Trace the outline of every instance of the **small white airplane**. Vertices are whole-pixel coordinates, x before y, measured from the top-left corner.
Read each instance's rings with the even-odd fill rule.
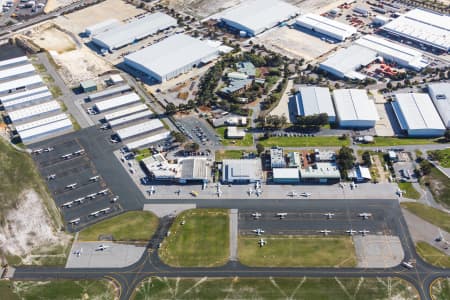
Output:
[[[90,212],[89,216],[97,217],[100,213],[100,211],[95,211],[91,213]]]
[[[356,232],[357,234],[357,231],[352,229],[350,229],[345,232],[351,236],[353,236]]]
[[[81,149],[76,151],[72,154],[76,155],[80,155],[84,154],[85,150],[83,149]]]
[[[223,193],[220,189],[220,188],[214,193],[219,197],[221,197],[222,193]]]
[[[53,180],[56,178],[56,174],[51,174],[47,176],[47,179],[48,181]]]
[[[36,149],[31,152],[34,154],[39,154],[43,152],[44,151],[41,147],[40,149]]]
[[[93,194],[90,194],[86,196],[85,195],[85,199],[95,199],[96,195],[96,193],[91,193]]]
[[[287,213],[278,213],[275,215],[281,219],[283,219],[287,217]]]
[[[175,193],[177,193],[178,196],[180,196],[181,190],[182,189],[178,189]]]
[[[403,197],[403,194],[406,192],[404,190],[398,189],[397,189],[396,193],[399,197]]]
[[[371,213],[363,212],[364,213],[360,213],[359,216],[360,217],[362,217],[364,219],[369,219],[367,218],[372,217],[372,214]]]
[[[261,185],[259,181],[256,181],[255,184],[255,189],[257,189],[261,188]]]
[[[61,158],[64,159],[69,159],[72,155],[72,153],[70,153],[68,154],[62,155]]]
[[[113,143],[119,143],[119,141],[115,139],[110,139],[110,142]]]
[[[71,201],[67,202],[61,205],[61,207],[65,207],[68,208],[72,207],[72,206],[74,202],[75,201]]]
[[[318,231],[324,235],[324,236],[328,236],[329,233],[331,233],[331,231],[326,229]]]
[[[102,209],[98,212],[106,214],[109,213],[110,209],[111,210],[109,207],[107,208]]]
[[[362,236],[364,236],[370,232],[371,231],[367,230],[363,229],[365,230],[360,230],[359,233],[361,233]]]
[[[77,185],[77,183],[73,183],[68,185],[64,188],[69,189],[75,189]]]
[[[80,220],[80,218],[75,218],[77,219],[73,219],[69,221],[69,225],[70,224],[76,225],[79,224]]]
[[[110,245],[104,245],[102,244],[98,246],[95,250],[96,251],[103,251],[111,247]]]
[[[298,193],[294,191],[290,191],[292,192],[287,193],[287,197],[288,196],[293,198],[298,196]]]
[[[258,197],[262,194],[262,190],[260,188],[256,189],[256,192],[255,192]]]
[[[111,198],[111,202],[114,203],[118,201],[119,197],[120,196],[115,196],[112,200]]]
[[[312,195],[311,193],[307,192],[302,192],[300,195],[303,197],[308,197]]]
[[[81,249],[76,250],[72,253],[78,257],[81,256],[81,255],[83,251],[82,247]]]
[[[72,202],[79,204],[83,203],[84,202],[84,198],[79,198],[75,200]]]
[[[156,193],[155,187],[154,189],[154,186],[151,186],[150,190],[149,190],[146,192],[150,195],[152,195]]]
[[[263,239],[261,238],[258,242],[259,246],[262,247],[266,245],[268,243]]]
[[[96,193],[99,195],[108,195],[106,194],[110,191],[107,189],[103,189],[105,190],[102,190]]]
[[[252,215],[253,219],[257,220],[258,219],[262,216],[261,213],[255,212],[256,213],[252,213]]]
[[[402,263],[403,266],[409,269],[413,269],[414,267],[415,266],[411,263],[412,262],[404,261]]]
[[[89,181],[96,182],[99,180],[100,176],[98,175],[96,176],[94,176],[90,178],[89,177]]]
[[[44,152],[50,152],[54,150],[54,148],[52,147],[48,147],[44,149]]]
[[[264,229],[258,228],[251,231],[256,234],[258,236],[262,235],[262,234],[266,232],[263,230]]]
[[[322,214],[328,218],[326,219],[332,219],[335,214],[330,212],[324,214]]]
[[[247,192],[250,197],[253,193],[255,191],[250,187]]]
[[[105,124],[101,126],[100,129],[105,130],[109,129],[109,125],[107,124]]]

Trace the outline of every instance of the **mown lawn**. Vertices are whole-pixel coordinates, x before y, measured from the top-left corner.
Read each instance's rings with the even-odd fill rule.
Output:
[[[430,144],[439,143],[439,139],[419,138],[408,138],[386,137],[374,137],[374,143],[365,144],[361,144],[360,146],[365,147],[370,147],[377,146],[384,147],[391,146],[396,147],[394,146],[411,145],[419,145]]]
[[[442,211],[423,204],[411,202],[402,202],[401,206],[424,220],[439,227],[448,232],[450,232],[450,215]]]
[[[229,221],[228,210],[222,209],[196,209],[183,212],[177,217],[170,230],[171,234],[163,241],[162,246],[159,251],[159,255],[162,261],[171,266],[188,267],[208,267],[224,265],[228,261],[229,253]],[[184,219],[185,224],[181,225]]]
[[[425,242],[418,242],[416,245],[416,250],[417,252],[424,260],[432,265],[443,268],[450,268],[450,256],[432,246]]]
[[[132,212],[127,212],[115,217],[97,223],[81,231],[78,238],[81,241],[97,241],[100,235],[112,235],[114,241],[148,241],[152,237],[156,230],[158,225],[158,218],[153,213],[146,211],[130,211]]]
[[[404,197],[417,200],[420,199],[421,195],[413,186],[412,183],[408,182],[399,182],[398,185],[399,189],[405,192],[403,195],[403,197]]]
[[[269,137],[268,139],[264,139],[257,141],[266,147],[280,146],[281,147],[325,147],[330,146],[328,147],[337,146],[335,147],[347,146],[350,144],[348,139],[341,140],[340,137],[332,136],[315,136],[313,137]]]
[[[450,168],[450,148],[446,148],[448,149],[438,150],[430,152],[434,159],[438,160],[441,166],[445,168]]]
[[[421,178],[421,183],[428,186],[435,200],[440,203],[447,207],[450,207],[450,179],[438,169],[432,165],[430,174],[427,175]]]
[[[238,159],[242,158],[242,153],[246,151],[243,150],[217,150],[215,153],[215,160],[217,161],[221,161],[224,159]]]
[[[243,139],[230,139],[226,138],[226,127],[220,127],[216,129],[217,134],[220,136],[222,145],[227,146],[231,145],[234,146],[252,146],[253,144],[253,137],[251,134],[247,133]]]
[[[249,237],[245,236],[240,236],[239,241],[238,255],[240,262],[248,266],[267,267],[354,267],[357,263],[355,249],[351,237],[344,236],[342,237],[301,236],[296,237],[290,236],[271,236],[263,237],[267,243],[263,248],[258,245],[259,237],[253,236]]]

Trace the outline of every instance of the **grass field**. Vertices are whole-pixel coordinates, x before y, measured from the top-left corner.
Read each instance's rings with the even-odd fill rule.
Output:
[[[245,137],[242,139],[229,139],[225,137],[227,127],[220,127],[216,129],[217,134],[220,136],[222,145],[226,146],[230,145],[235,146],[252,146],[253,144],[253,138],[251,134],[246,133]]]
[[[114,241],[147,241],[152,237],[158,226],[158,218],[153,213],[146,211],[131,211],[98,223],[91,226],[81,231],[77,240],[84,241],[97,241],[100,235],[112,235]]]
[[[3,300],[22,300],[20,299],[35,300],[44,299],[49,300],[72,299],[114,299],[118,296],[114,286],[110,281],[104,280],[83,280],[79,281],[61,280],[48,282],[0,281],[0,298]]]
[[[416,245],[416,250],[419,255],[427,262],[435,266],[443,268],[450,268],[450,256],[447,255],[443,252],[439,250],[425,242],[418,242]]]
[[[208,267],[224,265],[227,261],[229,256],[229,223],[228,210],[220,209],[196,209],[187,211],[178,216],[170,229],[171,233],[163,242],[159,254],[161,259],[167,264],[172,266],[189,267]],[[185,224],[181,225],[181,220],[185,220]]]
[[[238,159],[242,158],[242,153],[246,151],[243,150],[217,150],[215,153],[215,160],[217,161],[221,161],[224,159]]]
[[[332,136],[316,136],[314,137],[270,137],[267,139],[257,141],[263,145],[263,146],[268,147],[276,146],[285,147],[321,147],[334,146],[338,147],[343,146],[349,146],[349,139],[342,140],[338,137]]]
[[[433,151],[429,153],[434,157],[434,159],[438,160],[441,166],[445,168],[450,168],[450,148],[448,148],[446,149]]]
[[[420,199],[421,195],[413,186],[412,183],[408,182],[399,182],[398,185],[399,189],[405,192],[402,196],[408,198],[412,199],[416,199],[416,200]]]
[[[249,266],[284,267],[354,267],[357,263],[355,249],[351,237],[321,237],[317,236],[303,237],[275,236],[268,236],[263,238],[268,242],[264,247],[259,247],[258,243],[259,237],[255,237],[239,236],[239,242],[238,255],[241,263]]]
[[[141,283],[134,296],[134,300],[181,299],[185,300],[204,299],[212,300],[227,299],[231,300],[254,299],[264,300],[287,299],[336,300],[366,300],[371,299],[386,300],[390,299],[407,300],[419,299],[417,292],[409,283],[397,278],[275,278],[265,278],[261,279],[251,278],[221,278],[175,279],[152,277]]]
[[[432,165],[430,174],[427,175],[421,178],[421,183],[427,185],[432,193],[435,200],[440,203],[450,208],[450,179],[438,169]]]
[[[421,145],[428,144],[439,143],[439,139],[415,138],[406,138],[386,137],[375,137],[374,139],[374,143],[364,144],[359,145],[363,147],[365,146],[368,147],[378,146],[382,147],[391,146],[412,145]]]
[[[424,220],[437,226],[450,233],[450,215],[440,210],[419,203],[409,202],[405,202],[400,205]]]
[[[430,293],[433,299],[434,300],[446,300],[450,299],[450,278],[440,278],[433,282]]]

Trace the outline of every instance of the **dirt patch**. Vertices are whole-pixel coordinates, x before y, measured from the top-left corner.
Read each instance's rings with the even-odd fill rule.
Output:
[[[16,208],[9,211],[6,215],[4,225],[0,229],[0,247],[4,253],[21,257],[23,264],[32,264],[39,256],[38,252],[48,252],[56,248],[66,248],[72,237],[62,232],[55,232],[52,226],[52,222],[38,194],[33,190],[26,190],[21,194]],[[52,253],[51,255],[59,256],[65,255],[63,250],[62,253]]]
[[[49,51],[55,51],[59,53],[75,50],[77,43],[67,34],[59,29],[58,27],[51,23],[47,23],[44,25],[39,27],[35,27],[29,35],[34,43],[40,47],[45,49]]]
[[[51,12],[59,8],[67,6],[75,2],[77,2],[77,0],[48,0],[44,9],[44,12],[47,13]]]

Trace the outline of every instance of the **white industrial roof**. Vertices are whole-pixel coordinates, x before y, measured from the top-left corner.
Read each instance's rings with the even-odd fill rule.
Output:
[[[253,181],[262,179],[262,171],[261,160],[257,159],[224,159],[222,163],[223,167],[222,174],[224,181],[245,180]]]
[[[284,179],[299,178],[299,170],[296,168],[273,168],[273,178],[276,179]]]
[[[401,127],[406,130],[423,129],[445,129],[439,116],[429,96],[423,93],[403,93],[399,94],[395,94],[395,102],[393,102],[396,108],[396,114],[399,120]]]
[[[149,136],[130,143],[126,144],[126,147],[130,150],[141,148],[141,147],[164,140],[170,137],[170,132],[168,131],[164,131],[164,132]]]
[[[121,140],[145,133],[148,132],[156,130],[164,127],[163,123],[158,119],[154,119],[147,121],[134,125],[117,130],[116,129],[116,133],[120,138]]]
[[[382,27],[385,30],[417,41],[426,44],[439,48],[445,51],[450,50],[450,16],[437,13],[421,9],[414,9],[388,23]]]
[[[216,48],[210,46],[208,43],[184,34],[178,34],[169,37],[161,42],[157,43],[131,54],[124,58],[162,77],[201,59],[217,55],[218,51]]]
[[[302,15],[296,19],[296,23],[301,26],[305,25],[312,28],[316,28],[325,33],[328,33],[334,36],[339,36],[343,40],[349,37],[357,32],[356,28],[350,25],[345,24],[319,15],[308,13],[309,14]]]
[[[303,169],[302,167],[300,170],[300,177],[303,179],[310,179],[333,178],[337,179],[340,178],[340,173],[335,163],[323,162],[319,163],[317,163],[313,166],[309,166],[309,167]]]
[[[19,133],[22,131],[41,126],[47,124],[66,119],[68,119],[67,115],[63,113],[56,115],[45,118],[30,122],[14,126]]]
[[[0,96],[0,101],[3,103],[17,99],[23,97],[35,94],[46,91],[48,91],[48,90],[47,86],[42,86],[40,87],[12,94],[8,94],[3,96]]]
[[[152,115],[152,112],[148,110],[147,110],[126,116],[110,121],[109,120],[109,125],[112,127],[127,123],[132,121],[144,118],[149,117]]]
[[[118,20],[116,19],[108,19],[104,21],[103,22],[97,23],[87,27],[85,30],[86,33],[90,35],[94,35],[108,30],[120,24]]]
[[[99,102],[95,103],[95,105],[100,112],[102,112],[118,107],[133,103],[140,101],[140,98],[135,92],[123,95]]]
[[[112,95],[120,93],[131,90],[131,87],[127,85],[124,85],[116,87],[107,89],[96,93],[91,94],[88,96],[91,101],[97,100],[97,99]]]
[[[23,104],[30,104],[38,101],[42,102],[45,100],[49,100],[53,97],[52,96],[51,92],[47,91],[45,91],[41,93],[38,93],[24,97],[3,103],[4,108],[7,110],[12,107],[17,106]]]
[[[143,104],[139,104],[139,105],[128,107],[124,109],[117,111],[112,112],[112,113],[107,114],[106,113],[104,117],[106,121],[109,121],[122,117],[142,111],[147,110],[149,110],[148,109],[147,105]]]
[[[54,111],[60,109],[60,106],[58,102],[54,100],[48,102],[32,106],[9,112],[8,113],[9,116],[12,122],[18,121],[24,119],[42,114],[43,114]]]
[[[368,98],[366,90],[360,89],[338,89],[333,91],[334,103],[335,103],[336,111],[339,117],[340,121],[363,120],[376,121],[379,119],[377,111],[374,102]]]
[[[23,74],[34,72],[35,70],[32,64],[24,64],[26,65],[21,65],[6,69],[0,70],[0,80],[4,80],[5,79]]]
[[[298,94],[296,95],[297,101],[298,115],[311,115],[325,113],[332,117],[336,115],[334,109],[330,93],[328,88],[320,87],[301,87]]]
[[[72,127],[72,122],[68,119],[65,119],[51,123],[49,123],[44,125],[19,132],[19,134],[22,140],[26,140],[36,136],[37,137],[41,135],[43,135],[51,133],[60,129],[62,129]]]
[[[20,56],[22,57],[18,57],[10,59],[0,61],[0,68],[2,68],[12,64],[14,64],[28,61],[28,58],[25,56]]]
[[[299,8],[280,0],[247,0],[238,5],[227,10],[220,14],[222,20],[228,23],[233,23],[238,25],[247,31],[255,35],[274,26],[279,22],[287,20],[299,12]]]
[[[443,121],[445,126],[450,128],[450,83],[434,83],[428,85],[428,91]]]
[[[35,84],[42,83],[42,78],[38,75],[32,75],[32,76],[21,78],[14,80],[6,82],[0,83],[0,93],[15,89],[22,87],[24,87]]]
[[[369,64],[374,61],[377,57],[377,53],[374,51],[362,46],[357,45],[353,45],[347,48],[339,50],[331,56],[325,61],[320,64],[320,67],[330,72],[341,74],[342,78],[345,76],[352,79],[363,75],[356,72],[361,66],[365,66]]]
[[[235,126],[230,126],[228,127],[227,128],[227,134],[226,132],[227,138],[244,138],[246,134],[244,129],[239,128]]]
[[[118,26],[116,26],[104,32],[98,34],[94,36],[93,41],[108,49],[117,49],[133,42],[151,35],[161,30],[177,25],[177,20],[163,13],[158,12],[151,14],[147,14],[141,17],[134,19],[128,23]]]
[[[379,37],[372,35],[366,35],[356,41],[355,43],[373,50],[377,52],[380,56],[388,58],[392,57],[396,59],[396,62],[402,62],[404,67],[410,67],[416,69],[421,69],[427,66],[427,61],[423,58],[422,53],[418,51],[411,48],[400,45]]]

